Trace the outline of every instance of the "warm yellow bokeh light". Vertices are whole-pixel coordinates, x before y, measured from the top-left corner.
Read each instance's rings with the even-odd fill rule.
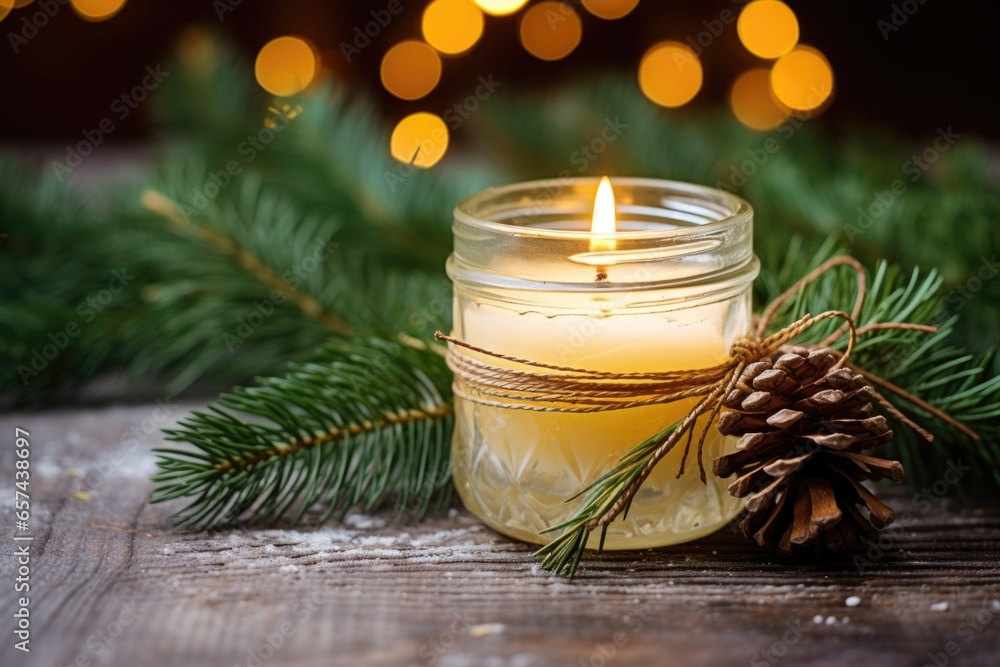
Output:
[[[110,18],[119,12],[126,3],[126,0],[71,0],[71,4],[76,13],[86,20],[93,21],[102,21]]]
[[[631,12],[638,4],[640,0],[582,0],[583,6],[592,14],[600,18],[611,20],[621,18]]]
[[[392,156],[398,161],[424,168],[429,168],[438,162],[447,151],[449,139],[447,126],[442,118],[432,113],[418,112],[405,117],[395,127],[390,138],[390,148]]]
[[[703,70],[697,55],[687,46],[678,42],[667,41],[659,43],[650,48],[643,57],[639,70],[639,84],[644,94],[656,104],[667,107],[679,107],[690,101],[699,91],[703,82]]]
[[[296,94],[305,89],[315,77],[318,63],[314,48],[303,38],[291,36],[283,36],[270,41],[259,51],[255,65],[255,73],[258,84],[271,94],[278,96],[288,96]]]
[[[798,46],[791,52],[780,58],[773,66],[770,77],[771,89],[778,101],[792,109],[806,111],[819,107],[831,96],[833,88],[833,75],[831,66],[822,53],[812,47]]]
[[[498,16],[508,15],[517,11],[526,4],[527,0],[475,0],[475,3],[484,11],[490,14]]]
[[[441,59],[437,52],[425,42],[409,39],[394,46],[384,56],[381,65],[380,76],[384,87],[395,96],[405,100],[414,100],[422,98],[431,92],[440,80],[442,68]]]
[[[4,19],[13,7],[13,0],[0,0],[0,22]]]
[[[772,95],[770,80],[770,70],[766,68],[756,68],[748,71],[739,76],[732,86],[730,93],[730,102],[733,113],[740,122],[749,128],[760,131],[767,131],[777,128],[788,116],[788,111],[780,106]]]
[[[482,36],[484,25],[484,17],[482,11],[470,0],[434,0],[425,9],[422,19],[422,30],[424,38],[429,44],[440,52],[451,55],[463,53],[472,47]]]
[[[744,46],[756,56],[767,59],[776,59],[790,52],[799,40],[799,25],[793,10],[784,3],[777,0],[754,0],[743,9],[738,18],[737,27],[739,37]]]
[[[562,59],[571,53],[580,44],[582,33],[582,20],[572,7],[562,2],[554,1],[545,1],[532,6],[521,18],[519,33],[522,44],[527,51],[539,59],[550,61]]]

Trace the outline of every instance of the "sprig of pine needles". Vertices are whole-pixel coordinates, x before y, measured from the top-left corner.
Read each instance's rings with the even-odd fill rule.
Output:
[[[239,388],[222,396],[205,411],[196,411],[175,430],[167,431],[170,440],[189,442],[195,449],[161,449],[152,503],[187,497],[189,504],[175,515],[179,525],[199,529],[224,525],[242,517],[263,522],[286,518],[295,524],[315,503],[322,503],[321,522],[358,504],[369,510],[391,496],[400,512],[421,518],[433,501],[446,499],[451,489],[449,460],[452,413],[450,401],[450,374],[439,352],[431,347],[414,347],[380,339],[359,339],[326,345],[316,362],[296,364],[284,376],[262,379],[257,387]]]

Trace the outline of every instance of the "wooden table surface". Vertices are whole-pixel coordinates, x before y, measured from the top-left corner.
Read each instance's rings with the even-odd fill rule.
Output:
[[[1000,665],[1000,511],[950,511],[946,500],[916,503],[904,492],[887,493],[899,511],[913,513],[912,523],[890,528],[882,547],[860,557],[804,565],[754,548],[727,529],[695,543],[640,554],[620,552],[587,562],[573,583],[550,576],[535,567],[530,546],[499,537],[460,508],[421,524],[396,526],[390,514],[349,515],[345,523],[295,529],[238,529],[206,535],[172,530],[168,515],[178,506],[148,504],[153,447],[163,444],[158,431],[181,417],[187,408],[168,404],[169,420],[151,405],[0,416],[0,502],[3,508],[1,623],[2,665],[208,665],[258,667],[265,665],[609,666],[618,665]],[[15,535],[30,536],[30,655],[14,649],[13,616],[20,593],[14,593],[17,564]],[[31,443],[31,516],[27,532],[14,527],[14,427],[28,429]]]

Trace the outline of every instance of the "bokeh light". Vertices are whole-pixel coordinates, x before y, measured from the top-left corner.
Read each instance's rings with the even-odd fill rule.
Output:
[[[644,94],[656,104],[667,107],[679,107],[693,99],[703,84],[703,68],[697,56],[688,46],[678,42],[666,41],[657,44],[650,48],[643,57],[639,69],[639,84]]]
[[[440,57],[436,51],[425,42],[409,39],[394,46],[383,57],[380,73],[382,83],[387,90],[395,96],[405,100],[414,100],[422,98],[432,91],[441,78],[442,65]]]
[[[71,4],[76,13],[86,20],[93,21],[100,21],[108,19],[112,17],[119,12],[126,3],[126,0],[71,0]]]
[[[422,17],[422,32],[425,40],[441,53],[452,55],[463,53],[472,47],[482,36],[484,25],[484,17],[482,11],[470,0],[434,0],[426,8]]]
[[[824,103],[832,94],[833,86],[833,72],[828,60],[817,50],[811,47],[800,45],[784,56],[777,60],[772,69],[770,79],[772,91],[778,101],[792,109],[806,111],[815,109]]]
[[[13,0],[13,8],[19,8],[24,7],[32,3],[35,0]],[[10,0],[3,0],[9,4]],[[4,4],[1,1],[0,4]]]
[[[526,4],[527,0],[475,0],[475,3],[484,11],[490,14],[498,16],[508,15],[517,11]]]
[[[640,0],[582,0],[583,6],[592,14],[600,18],[611,20],[621,18],[631,12],[638,4]]]
[[[519,33],[522,44],[527,51],[537,58],[548,61],[558,60],[567,56],[579,45],[582,35],[582,22],[578,14],[570,5],[556,1],[545,1],[532,6],[521,18]]]
[[[270,41],[259,51],[255,65],[255,75],[260,86],[270,93],[277,96],[288,96],[296,94],[305,89],[315,77],[318,63],[316,53],[312,45],[302,38],[293,36],[283,36]]]
[[[799,40],[799,25],[793,10],[784,3],[777,0],[754,0],[743,9],[738,18],[737,29],[740,40],[747,49],[756,56],[767,59],[776,59],[790,52]]]
[[[775,100],[772,94],[770,80],[771,71],[767,68],[756,68],[745,72],[737,78],[730,91],[730,104],[735,117],[744,125],[757,131],[767,131],[777,128],[788,116],[788,110],[781,107]]]
[[[429,168],[438,162],[446,153],[449,140],[448,129],[442,118],[432,113],[418,112],[405,117],[395,127],[390,138],[390,148],[392,156],[398,161],[424,168]]]
[[[0,22],[4,19],[13,7],[13,0],[0,0]]]

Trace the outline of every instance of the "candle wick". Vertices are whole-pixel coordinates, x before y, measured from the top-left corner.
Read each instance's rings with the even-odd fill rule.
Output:
[[[603,266],[598,266],[597,269],[596,278],[595,282],[607,282],[608,278],[607,267]]]

